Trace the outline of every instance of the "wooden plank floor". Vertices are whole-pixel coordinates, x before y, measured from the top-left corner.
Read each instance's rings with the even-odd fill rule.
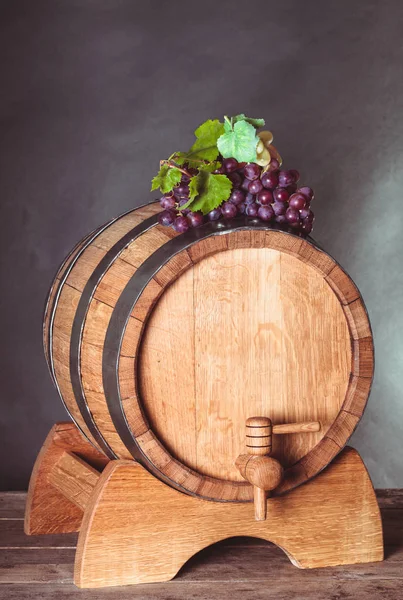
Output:
[[[384,525],[386,558],[384,562],[344,567],[309,570],[301,570],[293,567],[281,550],[266,542],[243,538],[228,540],[203,551],[190,560],[173,581],[162,584],[152,584],[93,590],[79,590],[72,584],[73,564],[77,536],[73,534],[29,537],[23,534],[23,517],[26,493],[0,493],[0,600],[60,600],[78,598],[82,600],[177,600],[213,600],[230,596],[231,600],[257,600],[273,598],[277,600],[403,600],[403,490],[383,490],[378,493]]]

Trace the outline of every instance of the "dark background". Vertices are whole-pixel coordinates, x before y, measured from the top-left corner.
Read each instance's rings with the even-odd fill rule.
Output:
[[[403,2],[397,1],[206,1],[202,2],[113,0],[16,0],[0,2],[0,167],[2,292],[1,297],[1,411],[1,489],[25,489],[33,461],[52,423],[67,418],[50,379],[42,352],[41,329],[43,304],[54,272],[71,247],[86,233],[112,217],[150,199],[149,182],[161,158],[191,145],[193,129],[205,119],[243,112],[254,117],[264,117],[287,166],[301,170],[304,183],[316,189],[315,211],[317,216],[314,237],[347,269],[363,293],[374,329],[377,364],[376,377],[368,408],[352,441],[361,452],[377,487],[403,487],[403,463],[401,456],[403,410],[401,376],[402,367],[403,281],[402,270],[403,48]]]

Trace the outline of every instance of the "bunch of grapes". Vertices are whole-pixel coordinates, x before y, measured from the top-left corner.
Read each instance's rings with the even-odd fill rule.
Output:
[[[268,168],[263,169],[255,163],[239,163],[233,158],[221,159],[221,166],[215,173],[226,174],[232,183],[232,192],[230,198],[205,216],[200,212],[192,212],[187,209],[181,210],[181,206],[185,205],[189,198],[189,176],[184,174],[181,181],[171,192],[160,199],[160,204],[164,210],[159,216],[160,224],[173,227],[178,233],[183,233],[192,227],[200,226],[205,222],[231,218],[242,214],[259,219],[264,222],[271,222],[288,231],[302,235],[308,235],[312,230],[314,219],[314,214],[310,207],[314,194],[310,187],[297,187],[300,176],[297,170],[280,170],[280,166],[277,160],[273,158],[270,163]]]

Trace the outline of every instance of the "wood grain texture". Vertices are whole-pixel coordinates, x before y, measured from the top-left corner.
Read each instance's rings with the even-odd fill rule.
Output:
[[[60,492],[71,502],[77,506],[83,511],[88,504],[90,496],[100,476],[100,472],[72,453],[64,451],[51,470],[48,476],[48,481],[54,488]]]
[[[206,502],[177,492],[157,480],[138,464],[130,461],[112,461],[104,471],[98,482],[86,511],[79,537],[75,565],[75,583],[80,587],[99,587],[161,581],[166,581],[172,578],[189,558],[206,546],[233,535],[246,535],[270,540],[284,550],[294,565],[304,568],[379,561],[383,558],[382,528],[376,498],[366,470],[357,452],[347,448],[339,458],[314,480],[281,498],[269,498],[267,506],[269,518],[263,522],[253,520],[253,507],[247,504],[225,504]],[[155,533],[150,535],[151,525]]]
[[[108,461],[105,456],[95,449],[78,431],[76,426],[72,423],[58,423],[51,430],[36,460],[30,480],[25,513],[25,531],[28,535],[71,532],[79,530],[83,515],[82,509],[78,507],[77,503],[73,503],[50,482],[50,475],[62,459],[66,452],[73,452],[87,463],[89,470],[102,470]]]
[[[317,420],[321,429],[276,439],[274,456],[290,467],[315,447],[335,420],[345,400],[351,369],[351,340],[343,309],[337,297],[324,278],[333,264],[331,259],[321,261],[311,249],[298,259],[303,241],[274,232],[264,233],[254,240],[261,248],[251,249],[246,246],[252,243],[251,231],[212,238],[212,250],[206,239],[187,250],[196,266],[185,273],[162,295],[147,324],[138,354],[139,366],[140,397],[154,432],[171,454],[197,472],[224,480],[241,481],[233,460],[244,450],[244,421],[252,414],[269,415],[276,423]],[[262,247],[266,242],[278,247],[286,237],[284,252]],[[306,262],[315,255],[314,267]],[[136,402],[135,386],[132,400]],[[301,470],[304,481],[307,472]]]

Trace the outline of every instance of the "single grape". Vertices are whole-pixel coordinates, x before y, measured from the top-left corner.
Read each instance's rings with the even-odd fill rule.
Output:
[[[269,166],[268,170],[270,171],[274,171],[278,170],[280,165],[279,164],[278,160],[274,158],[272,158],[270,163]]]
[[[240,203],[245,201],[245,194],[242,190],[238,189],[234,189],[229,199],[229,201],[236,205]]]
[[[223,166],[223,165],[217,169],[212,172],[215,174],[225,174],[225,170]]]
[[[235,205],[231,202],[227,201],[229,202],[224,202],[221,207],[222,213],[225,218],[231,218],[235,217],[237,213],[237,209]]]
[[[245,199],[245,203],[248,204],[252,204],[256,199],[255,195],[250,193],[247,193]]]
[[[175,220],[173,224],[173,227],[175,231],[179,233],[183,233],[185,232],[189,229],[190,225],[186,217],[182,216],[178,216]]]
[[[305,208],[306,203],[306,199],[304,195],[300,193],[295,193],[290,196],[289,202],[289,206],[298,210]]]
[[[183,174],[181,178],[181,182],[182,184],[186,184],[189,183],[190,179],[190,176],[189,176],[185,174]]]
[[[281,225],[287,223],[287,219],[286,219],[285,215],[279,215],[275,217],[276,224],[277,223]]]
[[[266,221],[266,222],[271,220],[274,216],[274,212],[271,206],[269,205],[267,206],[260,206],[258,210],[258,216],[261,220]]]
[[[304,221],[308,222],[313,223],[314,219],[314,215],[313,211],[309,210],[307,216],[303,217]]]
[[[228,177],[232,183],[234,189],[239,188],[240,188],[242,183],[243,179],[239,173],[237,172],[233,172],[228,174]]]
[[[169,226],[173,224],[177,215],[176,211],[172,210],[165,210],[159,214],[158,219],[159,223],[164,226]]]
[[[251,181],[248,188],[249,193],[256,194],[263,190],[263,186],[261,181],[258,179],[254,179],[256,180]]]
[[[247,206],[243,201],[242,203],[241,203],[237,205],[236,206],[238,214],[244,214]]]
[[[219,219],[221,216],[222,215],[221,208],[218,207],[209,212],[207,216],[210,221],[214,221]]]
[[[247,163],[244,168],[244,174],[247,179],[252,180],[258,179],[260,175],[261,169],[257,164],[253,163]]]
[[[309,208],[306,207],[300,210],[300,217],[302,220],[308,217],[311,212],[309,209]]]
[[[288,223],[291,228],[295,230],[296,229],[300,229],[300,228],[302,225],[300,221],[299,220],[295,222],[290,222]]]
[[[204,215],[200,212],[190,212],[187,218],[189,222],[191,227],[197,227],[203,224],[204,220]]]
[[[188,199],[187,198],[183,198],[179,200],[179,206],[180,212],[184,215],[186,215],[190,213],[190,209],[180,209],[181,206],[185,205],[188,201]]]
[[[274,171],[268,171],[263,174],[261,178],[262,185],[267,189],[273,190],[277,187],[278,183],[278,176],[276,172]]]
[[[273,196],[275,201],[278,202],[284,202],[288,201],[289,197],[289,195],[288,191],[284,188],[276,188],[273,192]]]
[[[287,203],[283,202],[276,202],[272,204],[272,207],[275,215],[278,216],[283,215],[285,214],[288,207]]]
[[[231,173],[236,170],[237,170],[238,166],[238,162],[236,159],[232,158],[227,158],[223,160],[222,165],[226,173]]]
[[[181,198],[188,198],[189,194],[189,186],[186,184],[182,185],[182,184],[174,188],[174,193],[176,197]]]
[[[176,205],[176,201],[174,197],[172,196],[167,196],[165,195],[161,197],[160,202],[161,207],[165,209],[174,209]]]
[[[254,203],[250,204],[247,205],[245,211],[248,216],[252,217],[256,217],[258,213],[258,210],[259,208],[255,201]]]
[[[294,223],[299,222],[299,213],[297,209],[291,207],[289,208],[288,208],[285,214],[285,216],[288,222],[290,223]]]
[[[314,193],[312,189],[309,187],[302,187],[298,189],[298,192],[302,194],[310,201],[312,201],[314,197]]]
[[[305,220],[304,220],[301,226],[301,232],[307,235],[311,232],[313,227],[313,223],[309,222],[306,223]]]
[[[298,182],[300,178],[300,174],[297,170],[293,169],[289,171],[290,175],[291,173],[294,180],[294,183],[296,183]]]
[[[247,192],[248,192],[249,184],[250,184],[250,180],[246,178],[244,178],[241,184],[241,189]]]
[[[264,189],[257,194],[257,198],[258,202],[262,205],[268,205],[272,203],[273,201],[273,195],[271,191],[269,190]]]
[[[291,171],[287,171],[283,170],[284,171],[279,171],[278,177],[279,179],[279,186],[282,187],[286,187],[290,185],[295,184],[294,178]]]

